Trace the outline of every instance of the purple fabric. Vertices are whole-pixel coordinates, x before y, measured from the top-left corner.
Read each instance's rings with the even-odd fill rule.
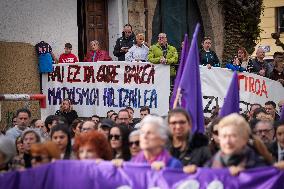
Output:
[[[165,150],[164,150],[151,162],[147,161],[144,155],[143,151],[139,152],[136,156],[131,159],[131,162],[140,163],[150,163],[150,164],[154,161],[161,161],[165,163],[166,166],[169,162],[171,158],[170,154]]]
[[[239,176],[231,176],[228,171],[228,169],[219,169],[199,168],[195,174],[185,174],[179,170],[166,168],[160,171],[153,170],[146,164],[141,164],[129,162],[124,163],[122,168],[118,168],[114,167],[111,162],[102,162],[96,165],[95,161],[91,161],[63,160],[65,161],[60,161],[29,170],[16,172],[11,172],[4,174],[0,174],[0,188],[7,189],[21,188],[37,189],[35,188],[48,189],[53,188],[68,189],[83,188],[98,189],[102,188],[107,189],[117,188],[123,186],[138,189],[154,187],[159,187],[164,189],[177,188],[187,184],[193,187],[186,187],[189,188],[193,188],[198,184],[200,189],[211,188],[218,188],[211,185],[223,185],[223,188],[238,189],[236,188],[249,189],[254,188],[277,189],[284,189],[284,172],[271,167],[264,167],[255,169],[251,169],[241,172]]]
[[[280,117],[280,120],[284,120],[284,105],[282,105]]]
[[[185,62],[188,54],[189,44],[188,40],[188,36],[189,35],[185,34],[184,39],[184,45],[182,49],[180,61],[177,74],[175,80],[174,86],[173,93],[170,100],[170,107],[172,110],[176,96],[176,94],[178,90],[179,85],[181,77],[183,73]],[[184,104],[183,100],[182,103],[183,104]]]
[[[239,113],[239,93],[238,75],[236,71],[235,71],[232,78],[230,85],[228,89],[226,97],[225,97],[223,105],[219,115],[220,117],[224,117],[230,114],[235,113]]]
[[[195,132],[204,133],[205,129],[204,128],[204,120],[202,100],[201,87],[200,75],[199,64],[199,55],[198,44],[197,39],[200,26],[199,22],[196,26],[195,30],[188,55],[186,61],[183,73],[181,78],[180,85],[182,97],[185,101],[185,106],[183,106],[189,113],[191,115],[192,119],[192,131]]]

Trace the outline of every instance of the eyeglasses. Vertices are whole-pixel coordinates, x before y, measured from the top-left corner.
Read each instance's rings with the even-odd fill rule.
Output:
[[[173,125],[180,124],[178,125],[183,125],[187,123],[187,121],[183,120],[179,121],[177,121],[169,122],[169,124]]]
[[[120,140],[120,137],[122,136],[118,135],[114,135],[110,134],[109,137],[110,141],[112,139],[116,140]]]
[[[139,140],[135,141],[133,141],[129,142],[129,146],[133,146],[135,143],[135,146],[139,146]]]
[[[214,130],[216,131],[212,131],[212,134],[218,136],[218,130]]]
[[[271,130],[272,132],[273,128],[271,129],[265,129],[261,130],[257,130],[254,132],[258,135],[263,134],[261,133],[268,134]]]

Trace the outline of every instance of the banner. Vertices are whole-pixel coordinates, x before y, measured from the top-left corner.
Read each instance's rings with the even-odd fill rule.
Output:
[[[251,104],[258,103],[264,106],[265,102],[269,101],[273,101],[277,104],[279,101],[284,99],[284,88],[279,82],[254,74],[244,72],[242,73],[238,73],[238,77],[240,89],[240,106],[241,110],[240,113],[243,113],[249,110]],[[224,99],[231,81],[233,75],[233,71],[223,68],[216,68],[214,67],[210,69],[206,67],[200,66],[200,73],[202,85],[203,105],[205,113],[211,111],[213,106],[219,105],[220,107],[223,105]]]
[[[71,64],[59,64],[53,66],[53,72],[42,76],[42,84],[43,92],[47,97],[47,109],[41,109],[42,118],[54,113],[60,108],[60,104],[64,98],[68,98],[73,102],[73,107],[77,112],[80,117],[89,117],[95,114],[104,117],[109,110],[115,110],[116,112],[128,106],[132,107],[135,111],[135,116],[139,118],[139,111],[142,106],[147,106],[151,109],[151,113],[156,113],[160,115],[166,115],[169,108],[170,82],[170,77],[169,66],[161,65],[154,65],[150,63],[143,63],[121,62],[110,61],[110,62],[81,63]]]
[[[80,188],[89,189],[161,189],[247,189],[284,189],[284,172],[275,168],[270,167],[266,167],[246,170],[237,176],[233,176],[229,174],[228,169],[219,169],[199,168],[195,174],[186,174],[179,170],[166,168],[160,171],[152,170],[148,165],[142,164],[136,164],[129,162],[124,163],[122,168],[115,168],[110,162],[101,162],[98,164],[91,160],[79,161],[81,160],[61,160],[53,163],[44,165],[33,169],[28,169],[25,171],[11,172],[4,174],[0,174],[0,189],[11,189],[15,188],[28,189],[49,189],[53,188],[68,189],[76,189]]]

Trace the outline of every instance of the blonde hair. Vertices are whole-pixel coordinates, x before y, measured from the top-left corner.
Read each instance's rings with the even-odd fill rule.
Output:
[[[222,128],[229,127],[233,127],[237,129],[238,133],[246,139],[248,140],[251,133],[251,128],[249,126],[248,122],[240,115],[236,113],[233,113],[223,118],[219,123],[217,129],[218,127],[218,133]]]
[[[69,103],[69,108],[68,112],[69,112],[74,109],[73,108],[71,101],[69,100],[71,99],[66,98],[64,99],[63,100],[60,105],[60,111],[63,112],[63,102],[66,101]]]
[[[34,154],[46,155],[51,159],[60,159],[60,151],[58,147],[55,143],[51,141],[48,141],[44,143],[40,143],[32,144],[31,147],[31,152],[32,156]]]

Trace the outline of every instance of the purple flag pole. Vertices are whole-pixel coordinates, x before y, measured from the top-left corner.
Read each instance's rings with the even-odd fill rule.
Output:
[[[195,30],[188,55],[186,61],[183,73],[181,78],[180,85],[181,92],[182,98],[185,102],[185,106],[183,106],[188,112],[192,118],[192,132],[195,132],[204,133],[204,118],[202,100],[201,85],[200,76],[199,63],[200,65],[199,56],[199,52],[197,39],[200,26],[199,22],[195,28]]]
[[[280,117],[280,120],[284,120],[284,105],[282,105]]]
[[[224,101],[222,108],[219,115],[220,117],[224,117],[232,113],[239,113],[239,92],[238,75],[236,71],[235,71],[232,78],[230,85],[228,89],[227,94]]]
[[[188,40],[188,36],[189,35],[185,34],[184,39],[184,44],[182,49],[180,61],[177,74],[175,80],[173,92],[170,101],[170,108],[172,109],[174,107],[174,103],[176,99],[179,85],[181,77],[183,73],[184,67],[188,52],[189,46]]]

